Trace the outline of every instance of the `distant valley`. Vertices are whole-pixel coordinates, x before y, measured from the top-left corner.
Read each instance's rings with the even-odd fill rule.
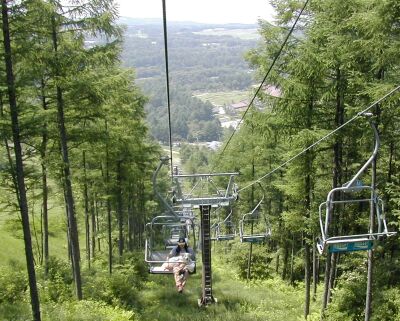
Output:
[[[246,52],[256,47],[259,39],[256,25],[229,24],[223,25],[215,25],[186,22],[168,22],[167,30],[169,75],[173,141],[203,142],[221,140],[224,127],[235,126],[241,110],[236,110],[231,105],[246,104],[251,94],[251,87],[254,82],[253,73],[244,57]],[[150,99],[146,107],[151,135],[159,141],[168,142],[167,109],[165,65],[164,38],[162,20],[155,20],[122,18],[120,22],[126,26],[122,57],[123,66],[135,68],[137,83]]]

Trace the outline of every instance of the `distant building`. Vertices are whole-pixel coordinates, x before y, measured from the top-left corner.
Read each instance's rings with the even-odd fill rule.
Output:
[[[266,94],[273,97],[277,97],[277,98],[281,97],[281,90],[278,88],[272,85],[265,85],[264,87],[263,85],[263,89]]]
[[[213,150],[216,150],[222,146],[222,142],[216,141],[210,141],[212,142],[207,142],[207,147]]]
[[[231,104],[228,108],[233,111],[236,112],[243,112],[247,109],[248,105],[249,104],[245,101],[242,101],[242,102]]]

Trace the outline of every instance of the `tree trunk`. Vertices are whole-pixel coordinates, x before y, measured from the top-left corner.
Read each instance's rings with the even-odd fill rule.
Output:
[[[339,67],[336,67],[336,101],[335,120],[334,127],[336,128],[340,126],[344,123],[344,104],[345,82],[344,78]],[[321,318],[323,318],[324,312],[329,302],[330,298],[331,289],[333,289],[335,279],[336,259],[337,255],[328,255],[327,257],[325,275],[325,285],[323,297],[323,305],[321,314]],[[332,184],[333,188],[341,185],[342,179],[342,139],[340,135],[338,135],[333,148],[334,153],[333,179]],[[336,211],[334,211],[332,215],[332,221],[336,233],[338,228]]]
[[[305,298],[304,313],[304,317],[306,320],[310,312],[310,290],[311,286],[310,259],[310,246],[306,239],[304,247],[304,253],[305,273]]]
[[[91,226],[91,258],[93,259],[95,258],[96,244],[97,223],[96,218],[96,206],[95,208],[96,201],[95,199],[96,195],[92,195],[94,196],[91,199],[90,206]]]
[[[30,211],[31,215],[31,220],[32,232],[34,240],[37,250],[38,259],[36,261],[34,256],[34,261],[35,265],[37,264],[36,262],[42,263],[42,259],[41,242],[39,242],[38,237],[35,220],[35,211],[34,211],[36,206],[35,203],[35,196],[34,192],[35,188],[33,188],[32,191],[32,201],[33,199],[31,206],[32,210]]]
[[[140,185],[141,187],[139,193],[140,196],[139,201],[140,199],[139,208],[139,212],[140,214],[138,227],[139,229],[139,237],[137,247],[140,248],[144,247],[144,242],[143,238],[145,222],[147,221],[146,213],[145,208],[145,201],[146,203],[145,196],[145,185],[143,181],[142,181]]]
[[[289,252],[289,246],[288,242],[285,242],[284,245],[284,252],[283,263],[282,274],[282,278],[283,280],[287,279],[288,271]]]
[[[250,241],[250,246],[249,250],[247,268],[247,280],[248,282],[251,278],[251,274],[252,256],[253,245]],[[251,206],[253,209],[255,203],[254,196],[254,184],[251,188]],[[254,155],[252,158],[252,179],[254,179],[255,175],[255,168]],[[252,220],[251,223],[251,234],[253,234],[254,222],[254,220]],[[254,129],[252,125],[252,133]]]
[[[99,208],[97,199],[97,195],[96,197],[95,206],[96,225],[96,231],[97,239],[98,251],[101,252],[101,239],[98,233],[100,231],[99,214]]]
[[[133,251],[134,241],[134,236],[135,232],[134,225],[134,208],[133,197],[131,196],[133,192],[134,191],[131,191],[128,196],[128,249],[129,251]]]
[[[290,284],[293,285],[294,285],[294,246],[295,248],[294,243],[295,245],[294,238],[295,238],[293,234],[292,238],[291,249],[291,254],[290,271]]]
[[[305,299],[304,316],[306,320],[308,316],[310,311],[310,307],[311,271],[311,258],[310,244],[313,244],[314,241],[312,237],[308,234],[307,230],[311,229],[311,227],[307,226],[304,232],[304,245],[305,243],[304,252],[305,278]],[[305,197],[304,208],[308,221],[311,221],[311,204],[313,192],[312,174],[313,166],[313,155],[310,150],[307,150],[305,154],[305,175],[304,193]],[[307,129],[312,130],[312,120],[314,107],[313,90],[313,83],[310,88],[311,92],[310,98],[307,107]]]
[[[15,170],[15,168],[11,153],[11,149],[9,145],[7,137],[5,135],[4,140],[4,145],[6,149],[8,163],[9,163],[10,170],[10,174],[13,182],[14,189],[18,204],[19,204],[20,200],[16,175]],[[0,114],[3,119],[4,116],[3,109],[4,107],[3,100],[3,96],[0,92]]]
[[[86,164],[86,154],[84,149],[82,153],[82,158],[84,173],[84,201],[85,223],[85,237],[86,253],[88,268],[90,269],[91,266],[90,261],[91,257],[90,248],[90,235],[89,214],[89,206],[88,185],[87,181]]]
[[[47,148],[48,138],[47,127],[47,123],[45,120],[43,124],[42,135],[42,140],[40,150],[41,163],[42,185],[42,245],[43,249],[44,269],[44,274],[46,278],[48,274],[49,264],[49,240],[48,217],[48,194],[47,171]],[[45,91],[44,93],[45,84],[43,79],[41,79],[41,92],[42,106],[45,111],[49,108],[46,100]]]
[[[276,257],[275,272],[277,274],[279,274],[280,260],[280,250],[279,246],[277,246],[276,251]]]
[[[324,320],[325,311],[328,305],[329,282],[329,278],[331,267],[331,253],[328,252],[326,259],[325,271],[324,278],[324,289],[322,301],[321,320]]]
[[[366,298],[365,315],[365,321],[369,321],[371,316],[372,295],[372,291],[373,273],[373,250],[368,250],[368,261],[367,282]]]
[[[15,157],[16,176],[17,184],[16,188],[19,196],[19,205],[21,216],[24,239],[25,251],[30,292],[32,313],[34,321],[41,321],[40,305],[36,281],[36,276],[32,246],[27,198],[26,194],[25,181],[22,150],[20,138],[19,119],[13,68],[11,46],[7,0],[1,0],[2,9],[2,26],[3,36],[4,58],[7,80],[7,87],[10,109],[11,120]]]
[[[76,295],[78,300],[82,300],[82,289],[80,269],[80,254],[78,232],[74,204],[70,168],[67,142],[68,142],[66,130],[65,126],[64,105],[63,95],[61,87],[57,85],[56,88],[57,110],[59,135],[60,135],[60,143],[63,165],[63,174],[65,185],[65,194],[67,203],[68,215],[68,219],[70,231],[70,236],[72,260],[74,275],[75,287]],[[58,42],[54,14],[52,20],[52,29],[53,49],[57,57],[58,49]],[[58,64],[56,62],[56,71],[55,69],[56,77],[60,75]]]
[[[318,267],[319,265],[317,259],[318,261],[316,246],[314,241],[313,250],[312,248],[313,264],[313,269],[312,267],[313,275],[313,290],[312,299],[315,303],[316,299],[317,289],[317,285],[319,281],[318,279],[319,271]],[[315,240],[315,237],[313,237],[313,240]]]
[[[107,137],[107,140],[105,148],[106,150],[106,162],[105,177],[107,193],[107,221],[108,249],[108,257],[109,273],[111,276],[112,272],[113,258],[112,253],[112,249],[113,245],[112,240],[112,219],[110,195],[111,191],[110,190],[110,182],[109,165],[110,167],[109,160],[109,152],[108,131],[108,127],[107,120],[105,120],[105,129]]]
[[[332,291],[335,287],[336,276],[338,257],[338,253],[333,253],[331,256],[331,261],[329,279],[329,289],[327,295],[327,299],[328,305],[331,300],[331,297]]]
[[[123,210],[122,188],[122,161],[118,161],[117,166],[117,183],[118,187],[117,192],[117,209],[118,225],[119,237],[118,241],[119,259],[119,263],[122,263],[122,257],[124,250],[124,235],[123,230],[124,232]]]

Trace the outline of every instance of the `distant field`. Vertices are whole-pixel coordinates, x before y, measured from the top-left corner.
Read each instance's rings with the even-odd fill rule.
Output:
[[[196,97],[205,102],[208,101],[214,105],[215,106],[221,106],[239,102],[244,100],[248,100],[250,95],[251,94],[247,91],[231,91],[227,92],[204,93],[193,95]]]
[[[239,38],[245,40],[256,40],[260,38],[260,34],[258,32],[256,28],[252,29],[230,29],[220,28],[217,28],[213,29],[206,29],[199,32],[194,32],[194,34],[204,35],[221,36],[230,36]]]

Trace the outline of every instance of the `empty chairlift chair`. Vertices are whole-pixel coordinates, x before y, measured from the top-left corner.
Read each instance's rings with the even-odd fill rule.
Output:
[[[330,252],[347,252],[372,249],[375,242],[383,237],[394,235],[396,232],[389,232],[387,226],[384,214],[384,209],[382,200],[378,196],[374,184],[368,185],[363,184],[359,177],[375,159],[377,155],[380,143],[378,133],[374,124],[369,122],[374,132],[375,143],[373,153],[367,161],[353,178],[342,186],[334,188],[328,193],[326,201],[319,205],[319,216],[321,232],[321,236],[317,241],[317,248],[320,254],[324,253],[327,249]],[[353,229],[349,234],[343,233],[338,233],[339,228],[337,218],[338,216],[342,219],[347,219],[353,222]],[[337,216],[333,216],[335,210],[338,214]]]
[[[266,218],[263,214],[261,209],[261,205],[264,199],[264,195],[263,197],[257,204],[252,211],[243,215],[239,223],[239,233],[241,242],[256,243],[262,243],[266,241],[271,235],[271,229],[268,222]]]
[[[218,241],[226,241],[233,240],[236,236],[236,227],[232,220],[232,215],[233,211],[234,210],[230,209],[229,213],[223,221],[218,223],[216,226],[216,233],[215,233],[217,242]]]

